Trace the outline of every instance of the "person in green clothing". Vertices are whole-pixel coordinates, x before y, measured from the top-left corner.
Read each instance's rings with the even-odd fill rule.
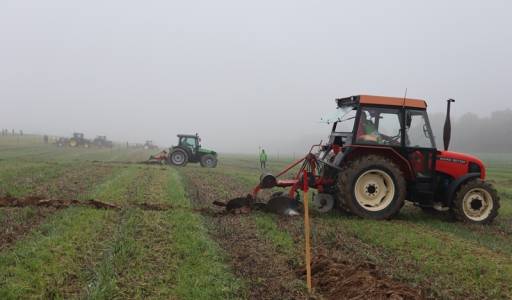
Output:
[[[266,167],[266,163],[268,158],[266,153],[264,149],[262,149],[260,155],[260,165],[261,169],[265,169]]]
[[[380,143],[381,140],[379,134],[375,125],[369,118],[365,112],[362,112],[360,120],[360,124],[357,133],[357,138],[358,142],[361,142]]]

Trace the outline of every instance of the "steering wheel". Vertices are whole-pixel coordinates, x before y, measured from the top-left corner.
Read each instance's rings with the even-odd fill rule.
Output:
[[[393,145],[400,145],[400,143],[399,141],[401,137],[401,134],[399,133],[395,136],[390,136],[392,137],[382,134],[379,135],[383,138],[384,142],[385,140],[388,144]]]

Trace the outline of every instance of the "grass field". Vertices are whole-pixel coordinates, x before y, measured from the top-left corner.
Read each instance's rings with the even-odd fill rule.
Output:
[[[78,206],[63,208],[41,207],[0,207],[0,299],[54,298],[79,299],[304,299],[308,297],[303,276],[303,222],[301,217],[285,217],[257,212],[246,215],[220,215],[210,202],[244,195],[257,183],[260,171],[254,158],[240,155],[221,156],[219,166],[212,170],[189,164],[185,169],[137,164],[149,156],[148,151],[116,147],[109,149],[70,149],[41,144],[38,136],[0,137],[0,194],[21,197],[38,195],[55,199],[96,199],[120,206],[117,211]],[[405,298],[512,299],[512,154],[480,154],[488,166],[488,177],[497,187],[501,197],[501,211],[493,225],[474,226],[453,222],[447,215],[430,215],[411,205],[406,205],[396,219],[389,221],[364,220],[335,211],[324,215],[313,213],[312,224],[314,263],[314,296],[320,299],[401,297]],[[289,160],[270,160],[270,169],[279,170]]]

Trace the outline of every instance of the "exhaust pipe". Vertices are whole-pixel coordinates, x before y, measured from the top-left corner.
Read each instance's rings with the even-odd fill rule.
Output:
[[[447,102],[447,112],[444,127],[443,138],[444,146],[444,150],[447,151],[449,147],[451,136],[451,128],[450,111],[450,107],[452,102],[456,102],[455,101],[454,99],[448,99]]]

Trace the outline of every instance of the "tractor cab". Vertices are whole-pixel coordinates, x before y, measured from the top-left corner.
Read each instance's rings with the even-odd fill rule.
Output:
[[[81,139],[79,140],[84,139],[84,134],[82,133],[73,133],[73,138],[79,139]]]
[[[178,146],[189,149],[191,152],[196,153],[198,149],[199,147],[200,149],[200,142],[201,140],[197,134],[195,135],[178,135],[179,140],[178,142]]]
[[[352,97],[336,99],[338,117],[334,120],[332,130],[327,147],[332,148],[338,153],[344,147],[348,147],[353,151],[357,150],[370,151],[389,151],[403,160],[412,168],[412,177],[417,179],[426,178],[431,178],[434,167],[434,158],[437,152],[434,138],[426,110],[426,102],[422,100],[396,98],[376,96],[352,96]],[[340,155],[338,159],[343,159]]]

